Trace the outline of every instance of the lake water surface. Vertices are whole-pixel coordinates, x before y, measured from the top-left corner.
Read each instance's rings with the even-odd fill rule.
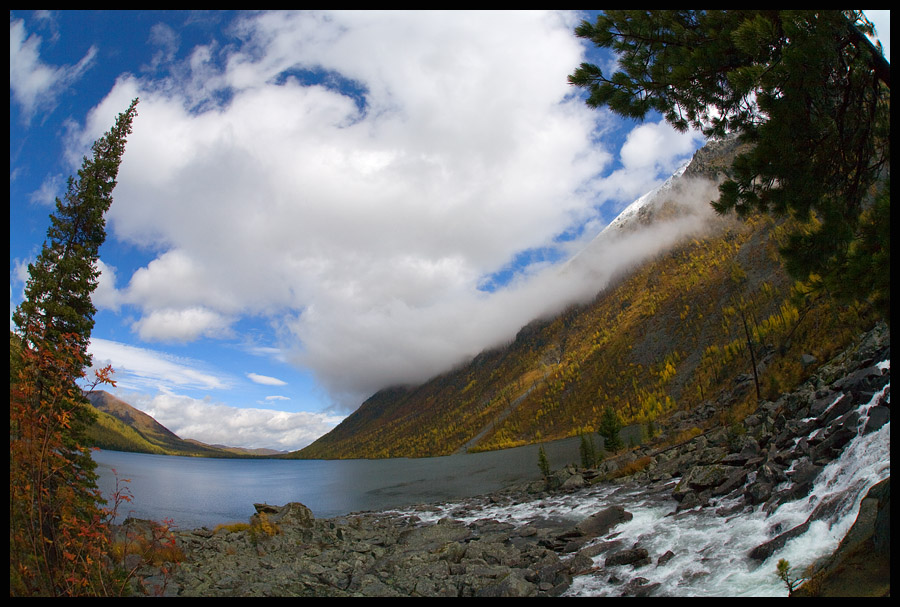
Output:
[[[116,477],[126,485],[134,499],[120,507],[120,517],[131,516],[156,520],[171,519],[178,528],[188,529],[246,520],[254,513],[253,503],[283,504],[294,501],[306,504],[317,518],[329,518],[353,512],[407,507],[414,504],[450,501],[496,491],[512,484],[539,479],[538,445],[500,451],[416,459],[364,460],[294,460],[197,458],[130,453],[102,450],[94,453],[99,478],[97,484],[106,500],[110,500],[116,489]],[[553,469],[579,461],[577,438],[545,444],[545,449]]]

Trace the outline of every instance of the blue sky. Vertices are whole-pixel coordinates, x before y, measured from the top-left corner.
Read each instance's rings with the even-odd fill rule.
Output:
[[[392,384],[421,381],[513,336],[523,323],[603,284],[545,282],[630,202],[661,182],[703,143],[695,134],[678,134],[657,119],[637,125],[586,107],[565,79],[583,59],[607,64],[571,32],[583,15],[572,12],[303,12],[11,11],[10,16],[10,311],[20,302],[28,265],[43,244],[53,201],[90,147],[135,96],[141,99],[108,218],[92,344],[95,363],[115,366],[119,396],[153,416],[181,437],[237,446],[298,449],[326,432],[376,390]]]

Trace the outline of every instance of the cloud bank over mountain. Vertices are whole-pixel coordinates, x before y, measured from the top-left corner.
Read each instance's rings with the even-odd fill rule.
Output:
[[[552,247],[562,259],[586,244],[563,234],[591,236],[636,197],[658,184],[696,149],[700,139],[654,122],[633,128],[620,151],[604,142],[610,116],[587,108],[565,81],[586,51],[572,33],[577,17],[567,13],[520,12],[378,13],[291,13],[243,14],[231,27],[233,45],[197,45],[183,62],[167,60],[178,40],[157,30],[160,51],[148,73],[125,74],[68,143],[73,165],[133,97],[142,98],[108,222],[115,239],[155,253],[151,261],[128,275],[106,258],[99,291],[103,305],[136,309],[131,328],[144,342],[180,343],[236,335],[244,318],[264,318],[275,329],[286,357],[313,372],[337,406],[353,408],[374,391],[392,383],[421,381],[511,335],[537,313],[591,286],[573,282],[529,283],[544,269],[541,262],[515,269],[512,281],[484,291],[485,278],[510,265],[522,251]]]

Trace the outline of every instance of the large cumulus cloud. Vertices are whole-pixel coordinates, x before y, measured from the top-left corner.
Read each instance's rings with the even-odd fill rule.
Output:
[[[124,75],[70,142],[73,160],[136,95],[142,99],[109,218],[113,237],[154,252],[154,260],[111,285],[116,260],[104,259],[109,274],[103,284],[107,300],[137,309],[132,328],[145,342],[169,342],[230,335],[241,317],[265,316],[279,329],[283,351],[296,363],[312,370],[337,402],[355,407],[369,393],[394,382],[419,381],[513,334],[523,323],[572,294],[567,286],[526,290],[518,282],[491,293],[478,290],[486,277],[507,266],[522,250],[562,246],[555,237],[586,222],[603,223],[600,203],[609,201],[614,211],[654,185],[696,146],[696,139],[655,123],[639,127],[619,157],[601,141],[607,115],[587,108],[565,81],[585,51],[573,34],[573,15],[541,12],[292,13],[247,14],[232,26],[233,47],[197,46],[185,62],[170,65],[165,79]],[[618,158],[618,170],[601,178]]]

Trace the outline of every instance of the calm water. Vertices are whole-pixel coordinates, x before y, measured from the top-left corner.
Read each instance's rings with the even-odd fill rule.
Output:
[[[294,501],[304,503],[320,519],[360,511],[400,508],[420,503],[442,502],[491,492],[515,483],[539,479],[538,445],[501,451],[418,459],[362,460],[253,460],[194,458],[105,451],[95,452],[99,489],[109,501],[115,490],[115,479],[126,480],[134,501],[120,507],[120,514],[157,520],[172,519],[179,528],[211,527],[224,522],[246,521],[255,512],[252,504],[260,502],[279,505]],[[544,445],[552,468],[579,461],[579,439],[568,439]]]

